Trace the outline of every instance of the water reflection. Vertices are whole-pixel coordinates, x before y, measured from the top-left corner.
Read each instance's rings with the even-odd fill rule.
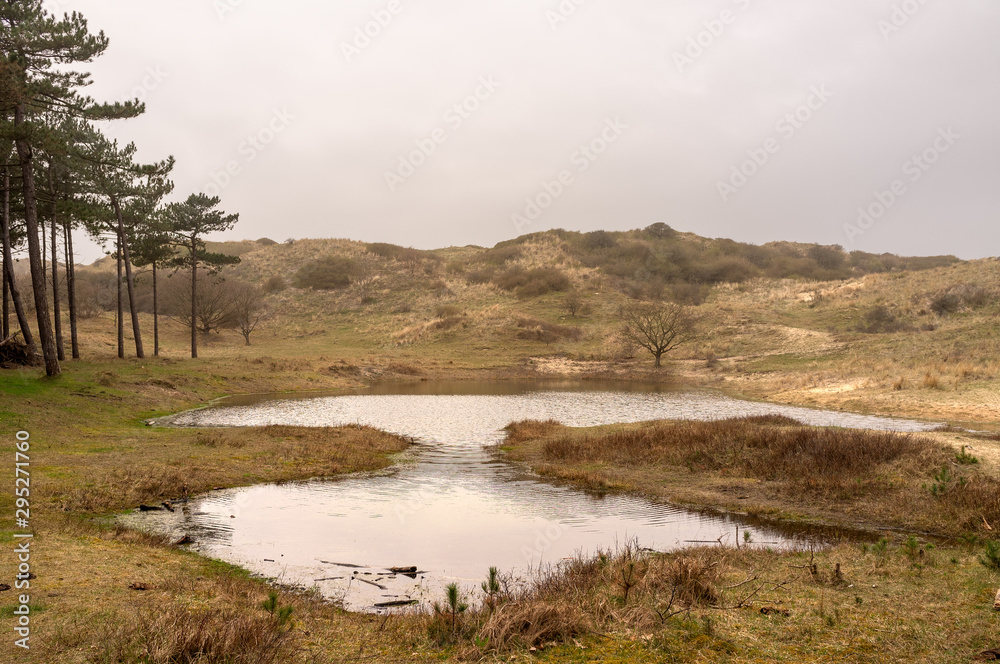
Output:
[[[626,496],[597,496],[538,480],[494,459],[484,448],[501,439],[504,425],[520,419],[555,419],[574,427],[658,419],[708,419],[776,413],[788,415],[809,424],[914,431],[933,427],[924,423],[742,401],[705,392],[598,390],[573,391],[504,386],[498,393],[438,394],[431,384],[417,394],[370,393],[308,398],[262,399],[181,414],[171,420],[181,426],[259,426],[275,424],[309,426],[368,425],[417,438],[420,442],[412,461],[387,474],[254,487],[214,493],[190,502],[178,513],[134,517],[160,528],[192,535],[200,551],[286,582],[310,586],[356,610],[371,609],[375,603],[396,600],[437,598],[445,584],[456,580],[467,589],[476,588],[489,566],[518,571],[635,539],[643,546],[665,551],[690,542],[734,538],[737,525],[753,530],[755,541],[783,546],[793,542],[796,534],[732,517],[701,513]],[[416,566],[422,573],[414,577],[388,573],[388,568]]]

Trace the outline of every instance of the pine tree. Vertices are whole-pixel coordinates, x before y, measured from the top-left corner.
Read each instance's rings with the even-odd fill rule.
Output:
[[[91,62],[107,49],[108,41],[103,32],[91,35],[85,17],[75,12],[57,19],[43,8],[41,0],[0,1],[0,88],[4,93],[0,114],[4,121],[0,129],[0,138],[14,141],[20,166],[25,225],[39,336],[47,375],[54,376],[61,372],[48,306],[46,282],[41,256],[37,191],[35,177],[35,151],[52,139],[52,118],[114,119],[136,116],[144,110],[139,101],[101,106],[78,91],[90,83],[90,74],[73,70],[70,65]]]
[[[192,194],[186,201],[169,205],[165,211],[171,243],[186,250],[188,254],[174,259],[173,264],[179,267],[190,268],[191,272],[191,358],[197,358],[197,272],[199,266],[216,267],[239,262],[239,258],[205,251],[204,235],[231,229],[238,222],[239,214],[226,214],[217,208],[221,199],[203,194]]]
[[[162,198],[174,188],[168,177],[175,163],[172,157],[159,163],[147,165],[136,164],[134,160],[136,146],[131,143],[120,149],[116,141],[110,141],[96,131],[91,131],[85,143],[87,150],[79,157],[89,165],[88,173],[92,184],[92,198],[107,203],[111,213],[109,222],[102,230],[111,232],[115,239],[116,253],[120,268],[124,268],[132,327],[137,357],[145,358],[135,293],[132,253],[131,247],[134,239],[150,221],[156,206]],[[119,312],[119,340],[123,338],[121,316]]]

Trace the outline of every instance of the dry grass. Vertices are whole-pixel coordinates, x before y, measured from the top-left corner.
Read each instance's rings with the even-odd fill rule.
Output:
[[[685,467],[692,472],[712,472],[771,481],[781,480],[801,491],[843,492],[846,486],[858,491],[879,486],[886,475],[886,465],[907,466],[929,471],[947,459],[945,449],[929,450],[927,444],[911,436],[885,432],[813,428],[781,416],[764,416],[708,422],[655,422],[641,428],[628,428],[580,435],[575,432],[551,438],[542,446],[542,459],[548,463],[601,464],[628,467],[655,466]],[[514,439],[524,440],[525,434],[518,431],[522,425],[515,424],[510,429]],[[529,423],[528,428],[538,430],[538,425]]]
[[[514,661],[527,652],[546,661],[582,661],[883,662],[888,661],[963,662],[994,643],[998,617],[992,609],[993,579],[972,552],[939,549],[918,540],[911,548],[884,540],[876,546],[843,545],[811,552],[775,552],[757,546],[698,548],[662,555],[630,545],[589,558],[576,558],[539,573],[517,591],[504,591],[495,601],[465,614],[451,636],[457,644],[452,652],[466,660]]]
[[[310,594],[279,590],[278,605],[292,607],[291,620],[282,624],[261,606],[270,591],[268,585],[231,566],[206,560],[168,546],[161,539],[118,528],[101,529],[82,519],[51,517],[36,538],[37,555],[32,559],[39,578],[32,582],[33,597],[39,597],[45,608],[33,621],[32,650],[37,662],[68,664],[234,663],[253,664],[272,662],[311,664],[318,661],[355,661],[359,662],[428,661],[418,624],[414,620],[385,623],[379,617],[348,614]]]
[[[218,429],[176,430],[159,439],[168,442],[150,446],[134,439],[130,447],[93,453],[85,460],[68,458],[52,460],[64,468],[85,462],[88,470],[85,484],[76,479],[47,482],[39,495],[65,510],[88,512],[102,512],[199,494],[217,487],[336,475],[385,468],[390,462],[387,455],[404,451],[411,443],[408,439],[366,427],[320,428],[274,426],[245,429]]]
[[[589,618],[579,605],[575,604],[567,598],[537,596],[501,604],[487,615],[476,632],[477,637],[489,644],[489,649],[496,652],[505,652],[536,647],[552,641],[567,642],[575,637],[588,632]]]
[[[717,285],[703,311],[703,337],[691,348],[690,377],[706,378],[695,362],[709,347],[718,357],[720,365],[712,377],[735,391],[769,400],[892,415],[998,424],[995,383],[1000,375],[996,300],[979,296],[1000,286],[1000,260],[987,259],[919,272],[871,275],[843,282],[805,283],[800,281],[758,280],[743,285]],[[913,329],[879,336],[854,332],[864,321],[865,314],[880,306],[889,309]],[[975,291],[975,296],[963,297],[960,309],[940,315],[931,308],[939,293]]]
[[[817,521],[870,529],[892,526],[953,536],[984,530],[986,524],[1000,523],[1000,486],[993,464],[972,466],[959,464],[953,447],[929,438],[885,432],[807,427],[787,418],[770,416],[707,422],[670,421],[575,430],[550,422],[525,422],[509,425],[503,450],[515,460],[524,461],[544,475],[599,489],[635,491],[676,501],[756,513],[761,516]]]
[[[95,636],[102,648],[89,658],[96,664],[127,662],[146,662],[153,664],[195,663],[200,664],[267,664],[288,660],[290,653],[288,631],[269,616],[240,614],[232,610],[193,610],[174,606],[167,608],[138,608],[125,612],[116,612],[115,618],[104,623]]]

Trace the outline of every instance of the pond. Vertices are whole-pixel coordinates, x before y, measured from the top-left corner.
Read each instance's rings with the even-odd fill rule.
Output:
[[[175,513],[148,513],[127,517],[134,525],[192,536],[196,550],[284,583],[315,588],[352,610],[371,611],[378,604],[416,600],[422,603],[440,598],[445,584],[456,581],[466,592],[476,589],[490,566],[519,575],[579,553],[586,555],[632,541],[650,549],[667,550],[693,542],[734,541],[737,531],[750,530],[756,546],[791,547],[809,534],[758,523],[749,518],[689,510],[630,496],[596,495],[543,481],[495,458],[487,448],[502,439],[502,427],[522,419],[554,419],[573,427],[661,419],[712,419],[776,413],[793,417],[807,424],[905,431],[931,430],[935,424],[744,401],[712,393],[600,384],[470,384],[385,387],[336,396],[286,397],[275,395],[232,399],[215,406],[167,418],[173,426],[333,426],[362,424],[415,438],[418,443],[400,465],[385,473],[220,491],[191,500]],[[390,573],[393,568],[417,567],[418,574]]]

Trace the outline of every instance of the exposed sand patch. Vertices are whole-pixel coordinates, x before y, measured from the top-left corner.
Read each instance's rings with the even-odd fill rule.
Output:
[[[864,379],[845,383],[841,383],[827,386],[811,388],[807,392],[822,394],[838,394],[855,391],[869,387],[872,382],[868,379]]]
[[[580,361],[562,357],[531,357],[529,361],[533,369],[538,373],[544,374],[576,376],[584,374],[610,372],[615,371],[615,366],[612,362],[592,361]]]

